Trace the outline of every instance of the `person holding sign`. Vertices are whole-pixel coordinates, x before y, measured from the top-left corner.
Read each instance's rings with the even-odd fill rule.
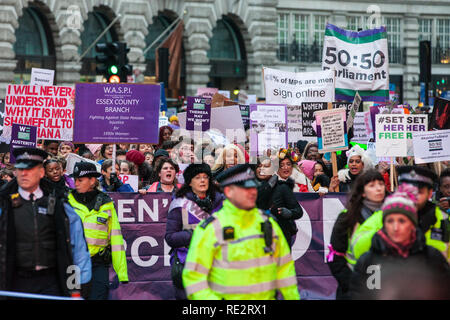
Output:
[[[336,279],[338,283],[338,287],[336,293],[336,299],[349,299],[349,287],[351,272],[351,268],[356,262],[349,253],[349,249],[351,244],[350,240],[353,233],[358,231],[359,227],[376,211],[380,209],[383,203],[386,193],[386,189],[383,177],[380,173],[375,170],[369,170],[362,174],[356,179],[346,207],[339,215],[333,227],[329,246],[330,252],[327,258],[328,265],[332,274]]]
[[[352,186],[357,177],[363,172],[373,168],[373,164],[370,158],[365,151],[358,145],[354,145],[347,153],[347,161],[348,169],[343,169],[339,170],[338,175],[333,177],[332,177],[329,188],[329,192],[335,192],[338,185],[340,192],[350,192]]]
[[[133,188],[129,184],[125,184],[118,178],[117,173],[119,170],[119,166],[116,162],[115,166],[116,172],[112,173],[112,160],[108,159],[103,162],[101,166],[102,177],[100,177],[99,182],[103,192],[134,192]]]

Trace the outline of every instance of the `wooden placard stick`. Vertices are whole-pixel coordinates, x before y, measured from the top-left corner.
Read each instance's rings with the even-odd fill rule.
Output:
[[[335,151],[334,151],[332,152],[331,153],[331,158],[332,164],[333,178],[335,175],[336,177],[338,173],[337,160],[337,156]],[[327,107],[328,110],[330,110],[334,107],[332,107],[332,102],[328,102]],[[336,188],[336,192],[339,192],[339,184]]]

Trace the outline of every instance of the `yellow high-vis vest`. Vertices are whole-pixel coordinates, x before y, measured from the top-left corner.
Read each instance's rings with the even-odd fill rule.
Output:
[[[196,300],[213,300],[217,299],[236,300],[267,300],[276,298],[276,290],[280,291],[284,299],[299,300],[300,296],[298,291],[295,267],[288,244],[279,226],[271,217],[269,218],[256,208],[248,211],[236,208],[228,199],[223,202],[223,208],[214,214],[215,219],[207,219],[212,222],[203,221],[195,228],[189,248],[183,273],[183,284],[189,299]],[[266,253],[264,247],[266,246],[261,224],[268,219],[272,225],[272,253]]]
[[[71,192],[68,197],[69,204],[73,207],[75,211],[80,217],[82,221],[86,240],[91,257],[98,253],[108,246],[111,245],[112,264],[114,269],[118,276],[119,281],[124,282],[128,282],[127,263],[124,245],[124,241],[122,236],[120,227],[113,201],[111,199],[101,205],[98,211],[94,209],[89,211],[87,207],[76,200]]]

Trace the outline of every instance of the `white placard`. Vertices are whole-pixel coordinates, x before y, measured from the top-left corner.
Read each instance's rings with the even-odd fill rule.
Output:
[[[375,116],[376,130],[376,155],[379,157],[398,157],[413,156],[414,154],[412,141],[414,132],[420,132],[427,131],[428,127],[428,120],[427,115],[399,114],[378,114]]]
[[[138,180],[138,175],[119,175],[118,178],[125,184],[129,184],[132,188],[134,192],[138,192],[138,184],[139,178]]]
[[[51,86],[53,85],[54,77],[54,70],[36,68],[32,68],[30,83],[29,82],[30,85]]]
[[[76,163],[82,161],[91,163],[95,165],[98,172],[101,173],[101,165],[96,162],[86,158],[80,156],[74,153],[69,153],[66,157],[66,174],[68,174],[69,175],[73,173],[73,169]]]
[[[419,132],[413,133],[413,145],[415,161],[416,164],[425,163],[445,161],[450,161],[450,130],[436,130],[438,131]]]
[[[304,102],[330,102],[335,100],[334,81],[334,71],[330,70],[313,72],[296,73],[263,67],[263,72],[265,88],[266,103],[272,104],[300,105]]]

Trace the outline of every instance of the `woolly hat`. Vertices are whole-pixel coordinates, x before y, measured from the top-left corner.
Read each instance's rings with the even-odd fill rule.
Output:
[[[136,165],[138,166],[142,164],[145,160],[145,156],[139,151],[137,150],[131,150],[126,153],[126,160],[132,162]]]
[[[166,157],[170,157],[169,152],[168,154],[167,150],[162,149],[158,149],[154,154],[154,158],[156,158],[162,156]]]
[[[191,181],[197,174],[204,173],[208,175],[211,181],[211,179],[212,175],[210,166],[205,163],[200,163],[202,164],[191,164],[184,170],[183,175],[184,180],[186,185],[189,185]]]
[[[299,162],[299,163],[301,170],[310,180],[313,180],[314,178],[314,172],[316,161],[307,160],[303,160]]]
[[[417,209],[415,204],[417,200],[418,189],[412,185],[406,184],[401,184],[396,192],[386,198],[383,204],[381,209],[383,212],[383,224],[388,214],[403,214],[409,218],[414,224],[416,227],[418,224],[418,216]]]
[[[75,147],[73,143],[69,141],[62,141],[60,144],[58,149],[61,150],[61,148],[63,145],[67,145],[71,147],[73,151],[74,149],[75,151]]]
[[[356,156],[360,156],[362,161],[364,164],[364,171],[368,170],[373,168],[373,164],[369,156],[368,156],[366,151],[358,145],[354,145],[350,150],[346,152],[347,158],[347,164],[348,166],[351,157]]]

